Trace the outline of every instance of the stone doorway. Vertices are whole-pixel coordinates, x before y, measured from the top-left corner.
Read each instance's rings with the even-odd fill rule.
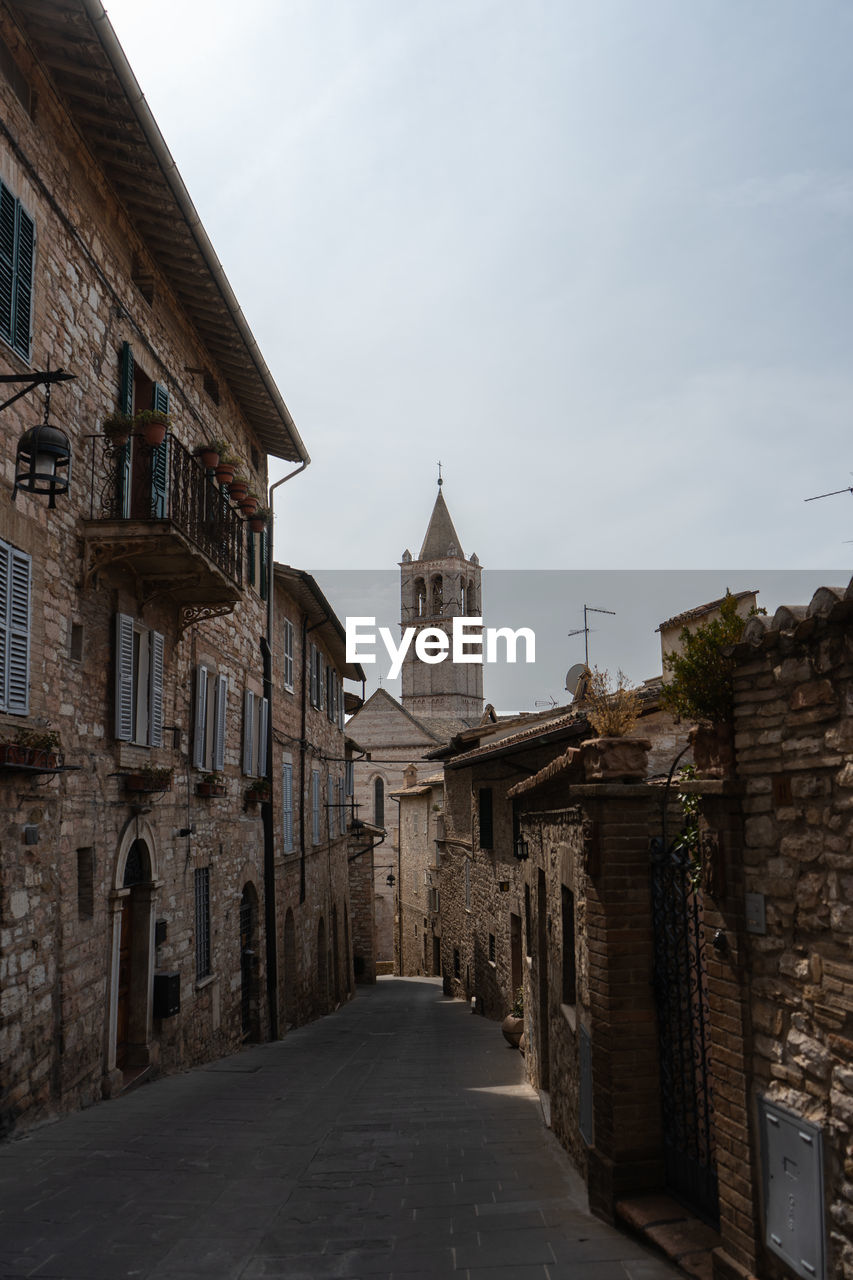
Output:
[[[154,953],[154,909],[157,885],[154,873],[153,842],[146,834],[136,834],[134,822],[134,834],[127,833],[120,846],[111,901],[112,915],[112,951],[107,1058],[104,1091],[108,1096],[120,1091],[151,1066],[156,1058],[156,1047],[152,1039],[152,1009]]]
[[[243,1039],[255,1042],[260,1039],[260,1026],[258,980],[259,965],[258,948],[258,897],[255,888],[250,882],[243,887],[239,911],[241,984],[241,1030]]]

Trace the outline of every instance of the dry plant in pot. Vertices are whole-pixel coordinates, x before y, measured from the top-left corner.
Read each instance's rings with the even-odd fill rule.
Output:
[[[627,781],[640,780],[645,777],[647,755],[651,745],[649,739],[628,737],[639,719],[642,707],[639,690],[630,686],[623,672],[619,669],[614,680],[607,670],[599,670],[596,666],[590,675],[583,708],[590,724],[598,736],[583,743],[581,749],[585,776],[588,781]]]

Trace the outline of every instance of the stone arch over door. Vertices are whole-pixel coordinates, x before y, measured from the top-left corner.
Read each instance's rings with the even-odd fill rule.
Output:
[[[161,884],[157,874],[156,840],[149,824],[132,818],[121,837],[115,859],[109,906],[111,919],[110,940],[111,947],[105,1081],[105,1093],[110,1094],[121,1088],[127,1076],[135,1074],[156,1062],[156,1045],[153,1039],[152,1021],[154,955],[154,932],[157,892]]]

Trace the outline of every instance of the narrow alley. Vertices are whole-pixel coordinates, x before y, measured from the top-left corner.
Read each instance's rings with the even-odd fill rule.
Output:
[[[544,1127],[538,1097],[523,1080],[523,1059],[505,1045],[496,1023],[471,1015],[465,1003],[444,998],[437,979],[384,979],[331,1017],[200,1069],[165,1079],[30,1133],[0,1149],[0,1277],[166,1280],[357,1277],[491,1277],[501,1280],[661,1280],[680,1273],[636,1241],[587,1215],[583,1187],[562,1149]]]

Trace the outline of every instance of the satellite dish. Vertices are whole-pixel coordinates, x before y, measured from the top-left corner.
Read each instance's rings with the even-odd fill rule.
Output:
[[[589,676],[589,668],[583,663],[577,663],[571,667],[566,676],[565,689],[571,693],[576,699],[582,685],[586,683],[584,678]]]

